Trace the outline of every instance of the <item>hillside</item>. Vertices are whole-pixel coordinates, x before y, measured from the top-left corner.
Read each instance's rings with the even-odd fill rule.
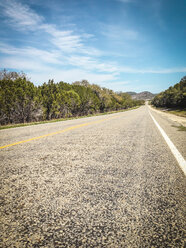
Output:
[[[130,95],[131,95],[132,99],[137,100],[152,100],[155,96],[157,94],[152,94],[151,92],[145,91],[143,92],[138,93],[134,92],[125,92]]]

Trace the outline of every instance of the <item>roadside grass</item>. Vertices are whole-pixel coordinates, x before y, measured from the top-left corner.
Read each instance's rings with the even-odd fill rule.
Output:
[[[83,116],[72,117],[56,119],[49,120],[43,121],[34,122],[26,123],[13,124],[9,125],[4,125],[0,126],[0,130],[14,128],[18,127],[22,127],[36,125],[50,123],[64,121],[70,120],[83,118],[87,117],[91,117],[105,115],[117,113],[121,112],[125,112],[131,110],[139,108],[141,106],[137,106],[135,107],[126,109],[115,111],[106,112],[102,113],[91,114]]]
[[[172,125],[174,127],[178,128],[178,131],[186,131],[186,127],[182,125],[178,126]]]
[[[172,110],[168,111],[169,113],[177,115],[182,117],[186,117],[186,109],[181,109],[183,110]]]

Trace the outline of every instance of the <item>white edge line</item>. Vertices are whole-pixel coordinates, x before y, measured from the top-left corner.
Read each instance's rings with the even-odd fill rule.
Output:
[[[150,111],[151,110],[148,110],[151,117],[158,128],[160,132],[165,140],[171,151],[176,159],[178,163],[185,175],[186,175],[186,162],[185,160],[178,150],[170,139],[165,132],[160,126],[153,116],[152,115]]]

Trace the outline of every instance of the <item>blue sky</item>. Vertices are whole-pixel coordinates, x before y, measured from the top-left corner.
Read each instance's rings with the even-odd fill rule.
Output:
[[[85,79],[92,83],[118,91],[134,91],[138,92],[146,90],[157,93],[180,81],[186,73],[186,0],[180,0],[28,0],[0,0],[0,68],[25,72],[33,83],[37,85],[54,78],[55,82],[63,81],[71,83]]]

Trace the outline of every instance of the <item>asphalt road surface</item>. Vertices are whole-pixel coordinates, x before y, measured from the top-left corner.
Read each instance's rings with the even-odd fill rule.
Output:
[[[1,214],[1,234],[0,247],[44,247],[48,248],[57,247],[114,247],[143,247],[182,247],[186,245],[184,238],[185,230],[185,176],[179,165],[149,114],[148,106],[143,106],[138,109],[114,114],[25,127],[4,130],[0,131],[1,196],[0,200]],[[151,110],[152,115],[167,134],[184,158],[186,158],[186,132],[177,130],[174,123],[157,113]]]

